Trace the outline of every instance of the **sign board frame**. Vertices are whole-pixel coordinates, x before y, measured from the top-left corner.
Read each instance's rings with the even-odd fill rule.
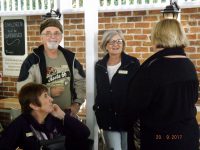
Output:
[[[2,47],[3,75],[6,76],[18,76],[20,71],[21,65],[24,60],[27,56],[28,55],[27,44],[27,20],[25,16],[19,17],[21,16],[16,16],[18,17],[1,17],[2,37]]]

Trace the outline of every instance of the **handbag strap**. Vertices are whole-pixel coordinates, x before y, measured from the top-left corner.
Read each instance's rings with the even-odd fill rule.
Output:
[[[40,141],[44,140],[48,140],[48,139],[45,133],[43,132],[41,132],[37,130],[31,125],[30,126],[30,127],[32,131],[36,138]]]

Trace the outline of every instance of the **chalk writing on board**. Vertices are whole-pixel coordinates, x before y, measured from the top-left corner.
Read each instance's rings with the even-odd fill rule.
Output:
[[[18,46],[20,43],[20,39],[15,39],[15,40],[9,43],[9,41],[6,41],[6,44],[9,45],[17,44]]]
[[[25,33],[24,20],[22,19],[7,19],[9,20],[4,20],[4,50],[6,55],[24,55],[25,53]]]

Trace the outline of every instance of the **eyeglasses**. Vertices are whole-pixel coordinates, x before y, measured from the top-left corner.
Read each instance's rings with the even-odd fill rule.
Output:
[[[52,32],[47,32],[42,34],[40,34],[49,38],[53,36],[56,37],[58,37],[63,33],[59,32],[50,33]]]
[[[123,40],[121,39],[116,39],[118,40],[113,40],[108,42],[109,46],[110,45],[118,44],[119,45],[123,43]]]

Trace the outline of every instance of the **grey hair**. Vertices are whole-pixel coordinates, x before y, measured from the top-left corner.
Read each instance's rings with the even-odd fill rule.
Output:
[[[170,47],[168,48],[179,47],[186,47],[188,44],[188,40],[182,27],[180,23],[175,19],[164,19],[157,23],[153,29],[151,34],[151,38],[152,44],[159,48],[165,48]]]
[[[119,35],[123,42],[123,46],[122,50],[124,50],[125,46],[125,40],[123,34],[121,30],[108,30],[106,31],[105,31],[103,35],[102,40],[100,47],[103,51],[107,51],[106,47],[108,42],[110,41],[113,36],[118,35]]]

